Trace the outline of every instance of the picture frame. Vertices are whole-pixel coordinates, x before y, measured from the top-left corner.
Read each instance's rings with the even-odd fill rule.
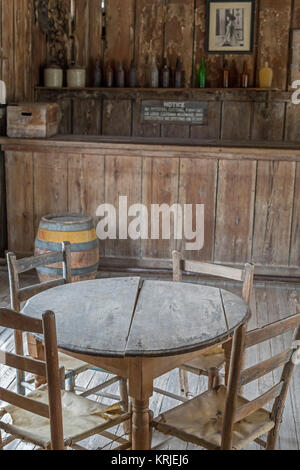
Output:
[[[207,0],[207,30],[206,51],[210,54],[252,54],[254,47],[254,32],[255,10],[255,0],[237,0],[233,1],[215,0]]]

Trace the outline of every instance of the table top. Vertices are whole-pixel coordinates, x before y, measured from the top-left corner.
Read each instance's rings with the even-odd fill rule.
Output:
[[[80,354],[103,357],[157,357],[183,354],[206,348],[227,339],[236,327],[247,322],[250,316],[249,308],[242,298],[222,289],[196,284],[149,280],[143,281],[138,277],[93,280],[68,284],[45,291],[31,298],[24,307],[23,313],[39,319],[44,311],[51,310],[55,313],[57,326],[58,344],[61,349]]]

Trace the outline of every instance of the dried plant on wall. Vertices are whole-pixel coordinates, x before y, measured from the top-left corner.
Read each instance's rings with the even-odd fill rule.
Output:
[[[65,67],[71,62],[72,50],[72,32],[70,10],[70,0],[36,0],[36,12],[41,29],[47,36],[48,41],[47,42],[48,46],[47,55],[48,63],[54,63],[63,67]]]

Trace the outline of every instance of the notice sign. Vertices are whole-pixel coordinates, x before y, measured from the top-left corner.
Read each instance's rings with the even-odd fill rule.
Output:
[[[206,125],[208,124],[208,103],[195,101],[191,102],[171,101],[142,101],[142,120],[147,121],[165,124]]]

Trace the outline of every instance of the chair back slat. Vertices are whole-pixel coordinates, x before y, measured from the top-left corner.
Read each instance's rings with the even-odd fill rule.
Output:
[[[248,348],[252,346],[256,345],[271,339],[284,333],[288,331],[295,330],[300,322],[300,313],[292,316],[286,319],[281,320],[268,325],[262,328],[250,331],[246,336],[245,343],[245,347]]]
[[[20,395],[0,387],[0,400],[30,412],[36,414],[45,418],[49,418],[50,417],[48,405],[26,397]]]
[[[235,423],[244,419],[263,407],[268,403],[273,402],[272,412],[270,414],[270,420],[274,422],[274,426],[268,435],[267,449],[274,449],[277,439],[283,411],[289,385],[293,374],[295,358],[298,358],[297,354],[300,350],[300,316],[298,314],[252,332],[246,333],[246,327],[242,326],[236,329],[232,344],[232,352],[231,356],[229,380],[224,414],[222,436],[222,449],[227,450],[232,449],[233,441],[233,427]],[[271,339],[290,330],[295,330],[294,339],[290,348],[268,359],[245,370],[243,370],[242,358],[247,347],[253,346],[260,343]],[[241,406],[237,405],[241,386],[245,385],[266,375],[283,365],[283,370],[279,382],[262,395],[247,403]]]
[[[214,264],[205,262],[188,260],[183,260],[180,252],[174,250],[172,254],[173,268],[173,281],[178,282],[182,281],[182,270],[188,272],[211,276],[242,282],[243,284],[242,295],[245,302],[249,304],[253,285],[254,271],[254,266],[251,264],[246,264],[244,269],[242,269]]]
[[[46,377],[46,366],[44,362],[34,359],[27,357],[22,356],[4,351],[0,350],[0,363],[6,366],[24,371],[30,373],[40,376]]]
[[[46,418],[50,418],[51,444],[53,450],[64,450],[64,445],[61,396],[62,374],[64,378],[64,371],[59,369],[57,341],[55,317],[54,313],[50,311],[45,312],[42,316],[42,320],[37,320],[7,309],[0,308],[0,326],[5,326],[16,330],[15,333],[25,332],[43,334],[44,338],[46,362],[40,361],[25,357],[17,352],[14,354],[0,351],[0,362],[8,366],[19,370],[31,372],[40,376],[46,375],[48,386],[48,395],[49,405],[44,404],[29,398],[0,387],[0,400]]]
[[[235,423],[240,421],[244,419],[253,413],[260,409],[280,395],[283,386],[283,382],[280,382],[273,387],[268,391],[257,398],[243,405],[235,410],[234,421]]]
[[[29,317],[16,312],[9,309],[4,308],[0,308],[0,326],[4,328],[12,329],[27,332],[39,334],[43,334],[43,324],[41,320]]]
[[[184,260],[183,265],[185,271],[189,272],[196,273],[229,279],[239,281],[243,281],[244,275],[244,271],[240,269],[208,263],[201,262],[195,261]]]
[[[51,252],[44,254],[23,259],[17,260],[17,264],[18,273],[20,274],[42,266],[50,265],[64,261],[64,255],[62,250],[58,252]]]
[[[20,302],[23,302],[40,293],[49,289],[60,286],[64,285],[65,283],[63,278],[45,282],[32,286],[23,288],[19,290],[19,298]]]
[[[276,369],[280,367],[291,359],[292,351],[289,349],[283,352],[264,361],[247,369],[242,372],[240,381],[242,386],[252,382],[266,375]]]

